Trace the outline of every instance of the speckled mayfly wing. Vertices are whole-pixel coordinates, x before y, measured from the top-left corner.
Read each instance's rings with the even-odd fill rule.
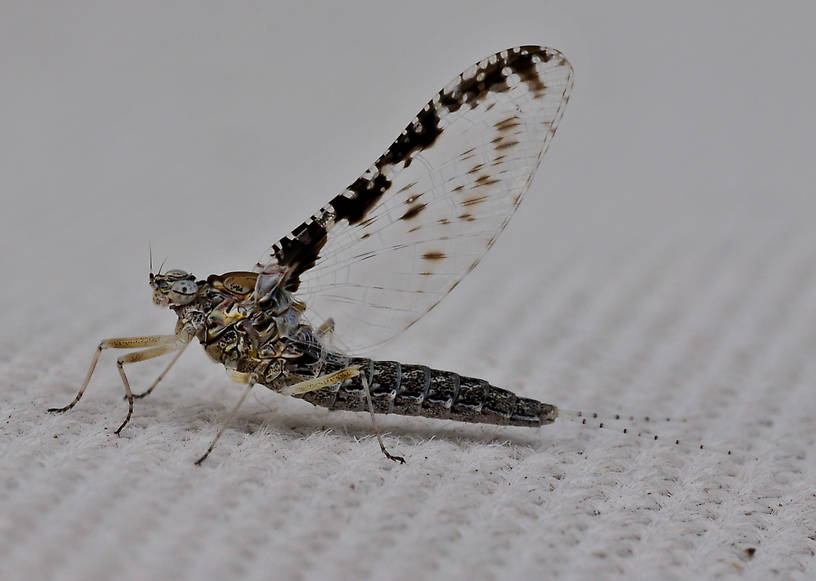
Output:
[[[284,271],[283,285],[307,304],[309,320],[315,325],[331,318],[335,321],[334,346],[358,354],[399,334],[439,303],[480,260],[513,215],[530,183],[562,116],[572,87],[572,66],[557,50],[535,46],[523,46],[499,52],[470,67],[437,93],[375,163],[363,175],[306,221],[270,248],[254,268],[258,272]]]

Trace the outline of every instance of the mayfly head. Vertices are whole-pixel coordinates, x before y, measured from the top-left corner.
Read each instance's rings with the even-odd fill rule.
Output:
[[[173,269],[164,273],[154,274],[150,272],[149,279],[150,286],[153,290],[153,301],[156,305],[172,307],[189,304],[197,298],[201,287],[196,281],[195,276],[179,269]]]

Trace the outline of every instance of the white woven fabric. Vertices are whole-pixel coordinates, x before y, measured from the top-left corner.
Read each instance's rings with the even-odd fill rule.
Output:
[[[215,15],[144,6],[89,13],[43,14],[22,3],[2,8],[2,175],[3,321],[0,345],[0,579],[581,579],[814,578],[816,541],[816,255],[813,91],[811,17],[760,13],[757,7],[676,6],[676,14],[642,13],[646,7],[603,4],[589,15],[539,3],[475,10],[417,7],[381,14],[357,7],[312,31],[318,13],[243,12]],[[328,412],[257,388],[202,468],[193,466],[241,391],[194,344],[152,396],[137,402],[133,420],[119,438],[112,434],[127,410],[112,353],[105,353],[83,401],[68,415],[47,415],[44,409],[71,401],[101,337],[171,332],[174,316],[150,306],[146,248],[199,275],[250,267],[259,250],[322,204],[367,165],[437,87],[483,54],[521,42],[548,42],[564,51],[576,67],[576,94],[522,210],[482,264],[437,311],[374,355],[458,371],[566,408],[676,419],[658,426],[659,442],[563,422],[540,430],[473,426],[404,417],[380,418],[390,449],[408,460],[402,467],[382,458],[365,415]],[[456,46],[435,36],[388,51],[396,22],[412,31],[441,22]],[[163,364],[151,361],[128,370],[136,392],[147,386]],[[694,451],[696,441],[717,449]]]

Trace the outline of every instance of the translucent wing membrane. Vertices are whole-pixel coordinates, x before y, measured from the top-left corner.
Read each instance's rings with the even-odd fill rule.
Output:
[[[258,272],[284,272],[284,285],[306,303],[312,324],[318,325],[330,318],[335,322],[334,344],[355,354],[396,336],[439,303],[477,264],[506,225],[528,187],[562,115],[572,86],[572,67],[559,52],[549,48],[526,46],[500,52],[472,66],[447,85],[425,106],[385,153],[355,182],[294,231],[271,247],[254,268]]]

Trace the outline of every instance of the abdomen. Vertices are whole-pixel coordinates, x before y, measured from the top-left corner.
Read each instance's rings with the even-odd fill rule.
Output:
[[[408,365],[393,361],[376,361],[365,358],[353,358],[330,354],[323,366],[321,374],[330,373],[351,365],[359,365],[368,380],[374,411],[381,414],[395,414],[427,417],[474,423],[535,427],[551,423],[557,418],[557,407],[532,399],[520,397],[510,391],[493,386],[486,381],[420,365]],[[368,411],[365,393],[361,377],[355,377],[335,386],[296,396],[313,404],[334,410],[357,411]]]

